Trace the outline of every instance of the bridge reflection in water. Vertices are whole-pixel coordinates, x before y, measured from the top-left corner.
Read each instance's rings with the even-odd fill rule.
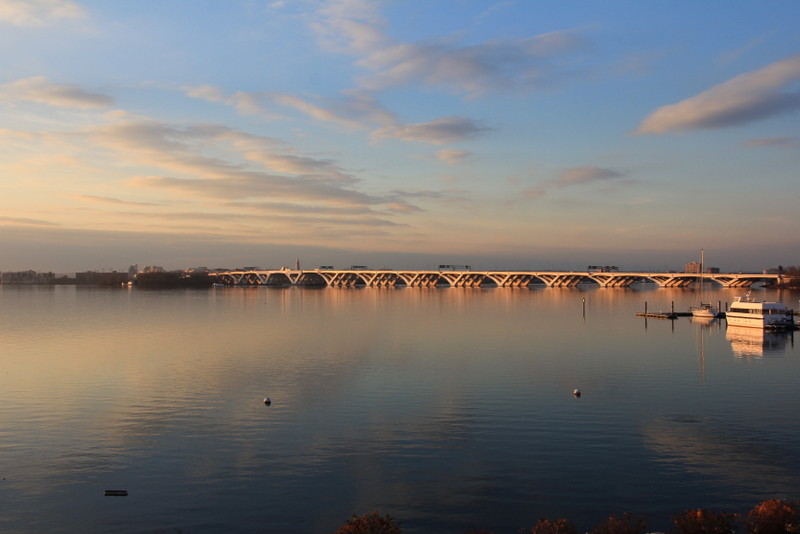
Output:
[[[777,281],[780,275],[757,273],[704,273],[613,272],[517,271],[427,270],[413,270],[325,269],[303,270],[282,268],[274,270],[247,270],[210,273],[215,282],[223,285],[272,286],[385,287],[433,287],[438,286],[461,287],[526,287],[533,284],[543,284],[549,287],[574,287],[581,283],[593,283],[603,287],[627,287],[636,282],[654,282],[660,287],[687,287],[701,280],[714,282],[726,288],[748,287],[757,282]]]

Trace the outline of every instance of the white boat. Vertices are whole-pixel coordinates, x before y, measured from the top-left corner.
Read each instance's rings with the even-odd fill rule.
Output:
[[[689,307],[691,312],[694,318],[716,318],[719,312],[716,306],[709,303],[702,303],[698,306]]]
[[[726,313],[726,318],[728,326],[739,326],[759,328],[788,328],[794,326],[793,314],[783,303],[777,302],[757,301],[749,297],[749,293],[744,297],[736,297]]]
[[[697,306],[689,307],[693,317],[706,319],[709,318],[716,318],[719,314],[719,309],[711,304],[702,302]],[[705,272],[704,271],[704,253],[701,249],[700,264],[700,294],[701,300],[703,296]]]

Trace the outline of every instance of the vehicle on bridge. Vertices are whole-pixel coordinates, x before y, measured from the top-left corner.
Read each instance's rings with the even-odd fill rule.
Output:
[[[587,268],[587,272],[618,272],[620,267],[614,266],[610,266],[588,265]]]

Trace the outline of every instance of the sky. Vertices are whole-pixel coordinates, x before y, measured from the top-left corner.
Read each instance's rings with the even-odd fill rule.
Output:
[[[0,0],[0,270],[73,271],[127,269],[129,265],[226,268],[335,265],[425,269],[441,264],[468,264],[477,269],[585,269],[587,265],[616,265],[622,270],[678,270],[704,252],[706,264],[730,272],[800,264],[800,3],[795,0],[714,1],[398,0],[170,0],[132,2],[89,0]]]

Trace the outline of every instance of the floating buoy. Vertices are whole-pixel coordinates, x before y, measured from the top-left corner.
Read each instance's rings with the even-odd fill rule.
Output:
[[[573,390],[573,395],[576,397],[580,397],[581,395],[581,390],[577,388]]]
[[[105,490],[104,492],[104,496],[128,496],[128,491],[126,490]]]
[[[264,402],[265,405],[269,406],[271,403],[271,401],[269,397],[266,397],[263,402]]]

